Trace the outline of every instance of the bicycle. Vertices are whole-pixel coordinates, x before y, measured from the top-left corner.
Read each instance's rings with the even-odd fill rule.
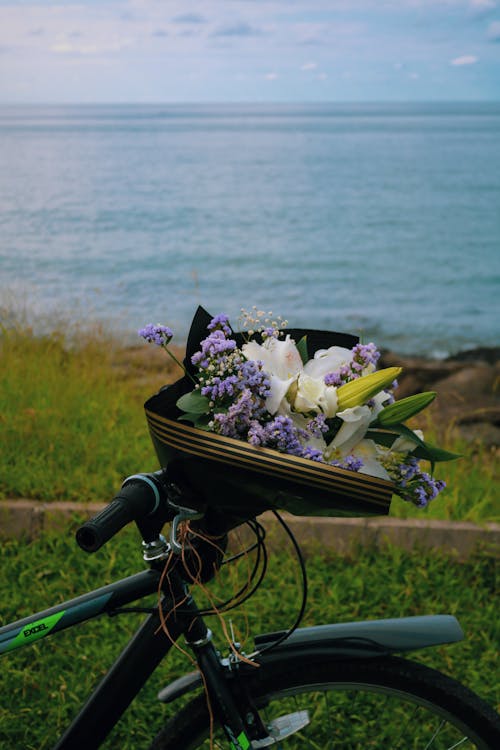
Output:
[[[257,635],[253,653],[244,653],[233,639],[227,655],[220,654],[205,620],[212,610],[198,609],[191,592],[193,582],[209,583],[221,565],[253,550],[256,559],[250,578],[235,596],[220,605],[221,611],[250,597],[262,580],[266,566],[265,531],[255,518],[247,521],[255,539],[247,551],[226,557],[228,531],[236,523],[214,508],[203,505],[166,469],[157,472],[129,477],[111,503],[94,518],[82,524],[76,535],[77,544],[88,553],[96,551],[126,525],[134,521],[141,535],[146,570],[0,628],[0,655],[105,613],[111,615],[134,611],[146,612],[146,619],[58,742],[54,750],[97,750],[143,685],[182,635],[192,651],[199,668],[171,682],[157,696],[164,703],[172,703],[182,697],[187,702],[152,741],[151,750],[164,750],[221,747],[242,750],[272,747],[294,750],[299,748],[396,747],[400,739],[410,748],[440,748],[473,747],[490,750],[500,747],[500,720],[493,710],[472,692],[449,677],[401,656],[411,651],[459,641],[464,635],[454,616],[440,615],[299,627],[306,600],[306,571],[297,542],[292,538],[301,565],[304,593],[297,620],[289,630]],[[163,594],[157,607],[144,608],[133,604],[158,590]],[[169,541],[161,533],[166,522],[171,524]],[[290,533],[280,514],[276,514],[284,529]]]

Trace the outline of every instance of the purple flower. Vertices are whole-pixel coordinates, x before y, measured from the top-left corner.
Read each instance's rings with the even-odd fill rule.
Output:
[[[254,394],[262,399],[266,399],[270,392],[270,379],[268,375],[262,368],[262,363],[250,360],[241,363],[238,368],[238,374],[241,380],[242,387],[249,388]]]
[[[250,442],[255,445],[259,445],[275,449],[281,452],[299,456],[303,455],[304,449],[299,439],[304,436],[304,431],[297,429],[290,418],[280,415],[258,429],[253,424],[249,432],[250,438]]]
[[[413,456],[407,456],[403,462],[397,463],[390,456],[385,463],[386,468],[390,475],[397,489],[399,495],[405,500],[421,508],[427,506],[430,501],[434,499],[446,486],[444,481],[434,479],[430,474],[420,471],[419,463],[417,458]]]
[[[324,377],[324,381],[325,385],[338,387],[343,383],[342,378],[340,372],[332,372],[334,373],[329,373]]]
[[[227,336],[232,335],[232,331],[229,324],[229,318],[224,314],[219,314],[213,318],[207,327],[209,331],[220,330]]]
[[[330,460],[329,464],[342,469],[353,471],[359,471],[363,465],[363,461],[358,457],[350,455],[339,459]]]
[[[231,397],[235,394],[239,381],[238,377],[235,375],[230,375],[229,377],[223,378],[217,376],[209,380],[209,383],[201,387],[201,394],[208,397],[212,401],[223,400],[224,398]]]
[[[153,343],[158,346],[166,346],[171,340],[173,336],[173,332],[168,326],[148,324],[143,328],[138,331],[138,335],[150,343]]]
[[[309,421],[306,426],[306,429],[310,434],[313,437],[319,438],[320,437],[327,432],[329,428],[326,422],[326,418],[324,414],[318,414],[317,416]]]
[[[226,436],[240,439],[246,435],[251,424],[253,413],[254,404],[251,392],[248,390],[244,390],[236,401],[234,401],[225,413],[216,413],[214,416],[214,425],[215,431]]]
[[[310,447],[312,446],[307,446],[303,451],[303,457],[307,458],[311,460],[324,463],[325,461],[322,451],[316,448]]]
[[[342,365],[337,371],[327,374],[324,378],[325,385],[338,387],[345,383],[356,379],[362,376],[364,370],[369,366],[375,366],[380,357],[380,353],[372,342],[368,344],[357,344],[352,350],[352,360]]]
[[[380,357],[380,353],[374,343],[362,344],[358,343],[353,349],[353,362],[359,365],[364,369],[369,365],[376,365]]]
[[[216,329],[210,333],[208,337],[201,342],[201,350],[195,353],[191,359],[192,364],[202,366],[209,362],[211,358],[215,358],[219,355],[234,351],[236,348],[236,342],[231,339],[227,339],[224,332],[220,329]]]

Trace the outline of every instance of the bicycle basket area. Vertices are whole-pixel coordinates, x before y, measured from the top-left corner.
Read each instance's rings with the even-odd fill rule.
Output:
[[[161,466],[172,469],[200,499],[203,503],[231,516],[244,520],[252,518],[269,509],[281,509],[296,515],[309,516],[352,516],[385,515],[389,510],[393,487],[391,483],[382,479],[279,452],[273,449],[253,446],[249,443],[197,428],[177,419],[181,413],[176,405],[178,398],[191,389],[192,385],[186,376],[175,383],[162,389],[145,403],[145,412],[153,444]],[[313,351],[335,345],[352,347],[358,339],[346,334],[294,329],[286,329],[296,341],[307,333],[308,347]],[[189,371],[191,355],[199,348],[199,343],[208,333],[206,327],[212,318],[200,307],[191,327],[186,350],[185,366]]]

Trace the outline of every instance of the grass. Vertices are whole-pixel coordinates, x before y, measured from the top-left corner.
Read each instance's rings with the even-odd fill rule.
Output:
[[[0,496],[33,498],[49,501],[58,499],[88,501],[99,501],[114,494],[126,475],[157,467],[142,408],[142,401],[152,393],[143,392],[132,374],[125,374],[117,362],[116,344],[99,331],[80,335],[72,340],[57,332],[44,336],[35,336],[29,331],[12,330],[3,334],[1,341],[2,369],[0,395],[1,451]],[[164,370],[168,378],[168,362]]]
[[[64,328],[42,335],[35,335],[28,327],[17,324],[0,330],[0,498],[20,497],[46,501],[59,500],[102,502],[113,495],[125,477],[136,472],[156,470],[157,462],[148,433],[142,406],[144,401],[162,385],[178,376],[172,371],[169,357],[152,346],[126,350],[102,331],[83,332],[73,327],[67,334]],[[438,465],[437,475],[446,480],[449,488],[424,512],[395,498],[391,512],[395,516],[484,522],[498,519],[498,481],[494,474],[495,456],[482,445],[460,443],[450,434],[445,434],[443,447],[466,454],[462,460]],[[433,425],[426,425],[426,434],[432,433]]]
[[[411,656],[455,677],[498,708],[500,699],[496,677],[498,622],[495,601],[495,559],[483,553],[463,563],[434,551],[409,553],[389,548],[382,552],[364,549],[349,559],[328,555],[310,555],[307,562],[309,579],[309,603],[303,624],[442,613],[456,614],[466,632],[466,640],[452,646],[430,649]],[[141,615],[130,614],[114,618],[102,617],[1,657],[0,700],[0,747],[47,750],[71,720],[93,685],[100,679],[140,621]],[[1,625],[142,569],[137,533],[129,528],[95,555],[87,555],[76,549],[71,535],[44,534],[37,542],[10,541],[0,546],[0,563],[2,570]],[[262,632],[290,626],[298,607],[297,571],[285,549],[272,555],[266,583],[246,606],[246,612],[237,612],[232,619],[237,632],[245,639],[245,631]],[[103,746],[127,750],[144,747],[165,720],[166,708],[157,702],[156,692],[171,679],[192,668],[185,658],[176,652],[156,672]],[[234,575],[226,573],[218,588],[238,585]],[[220,629],[215,621],[210,623],[220,640]],[[276,593],[279,589],[279,608],[276,607]]]

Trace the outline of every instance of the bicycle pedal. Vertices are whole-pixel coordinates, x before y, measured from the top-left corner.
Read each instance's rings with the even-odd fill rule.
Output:
[[[305,710],[282,716],[271,721],[266,727],[269,733],[268,737],[261,739],[252,741],[251,746],[252,750],[256,750],[273,745],[301,730],[310,723],[309,712]]]

